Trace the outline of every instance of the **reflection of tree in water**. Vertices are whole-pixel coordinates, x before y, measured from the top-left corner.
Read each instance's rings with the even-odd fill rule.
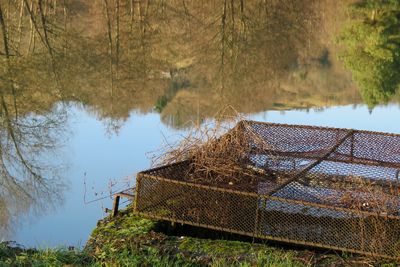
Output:
[[[232,104],[238,111],[246,113],[275,109],[307,108],[359,102],[357,94],[344,73],[336,70],[328,49],[318,40],[319,28],[327,1],[309,0],[305,1],[256,1],[224,0],[209,2],[187,1],[137,1],[99,0],[91,2],[76,1],[69,4],[67,14],[76,12],[69,23],[69,35],[68,55],[63,58],[62,75],[75,78],[64,83],[64,94],[68,98],[80,101],[105,123],[107,128],[118,130],[132,111],[149,112],[155,107],[160,113],[164,122],[177,126],[191,120],[212,116],[221,105]]]
[[[62,199],[64,184],[59,177],[59,173],[62,168],[60,164],[53,159],[54,153],[59,147],[61,130],[63,119],[61,114],[57,110],[50,115],[26,115],[17,119],[14,115],[7,114],[10,105],[3,102],[1,106],[0,143],[0,185],[0,218],[2,221],[0,228],[0,232],[3,237],[3,231],[8,231],[10,226],[16,223],[21,215],[36,213],[40,215],[50,208],[60,204]]]
[[[9,13],[18,15],[9,17],[13,22],[13,43],[25,44],[24,53],[32,55],[32,48],[44,55],[41,60],[50,62],[49,69],[58,88],[50,94],[45,92],[53,102],[59,99],[79,101],[88,110],[104,121],[108,130],[117,131],[126,120],[132,110],[139,112],[151,112],[155,108],[159,111],[164,122],[177,126],[189,120],[197,121],[213,115],[221,105],[230,104],[240,112],[251,113],[274,109],[310,108],[341,104],[358,103],[358,95],[345,73],[338,69],[331,54],[331,48],[320,41],[324,20],[336,12],[330,6],[333,2],[328,0],[285,1],[261,0],[257,1],[223,0],[208,2],[174,0],[170,1],[124,1],[120,0],[68,1],[64,7],[60,1],[46,1],[46,3],[57,3],[57,10],[44,6],[40,8],[37,0],[26,4],[24,0],[12,2],[16,4]],[[19,18],[21,5],[30,7],[31,12],[25,11],[23,20],[27,34],[19,41]],[[43,24],[41,13],[47,13]],[[30,19],[32,12],[38,19]],[[43,25],[49,30],[46,36]]]
[[[381,1],[383,0],[364,0],[358,2],[350,7],[352,17],[347,27],[342,33],[339,40],[344,44],[345,50],[341,56],[346,66],[352,73],[354,79],[360,88],[363,99],[371,107],[375,105],[389,100],[399,87],[400,83],[400,2],[396,0]]]
[[[54,105],[54,95],[60,95],[60,86],[58,74],[56,68],[56,57],[59,56],[54,31],[50,35],[51,23],[50,17],[55,13],[49,6],[41,1],[30,1],[25,0],[17,2],[0,1],[1,53],[2,68],[0,70],[0,215],[0,234],[3,238],[20,219],[22,215],[41,214],[62,201],[62,197],[64,185],[59,176],[62,166],[57,162],[55,152],[59,148],[63,133],[62,127],[66,118],[61,106],[48,108]],[[20,16],[14,16],[17,9]],[[51,103],[46,99],[50,97]],[[41,103],[45,105],[36,105]]]
[[[192,49],[187,52],[190,63],[179,72],[181,80],[189,81],[183,91],[174,86],[179,76],[173,78],[171,84],[166,93],[158,102],[163,107],[161,111],[164,122],[178,126],[190,120],[197,121],[197,117],[203,118],[214,115],[222,105],[228,104],[234,106],[239,112],[248,113],[268,110],[319,107],[358,102],[358,96],[347,77],[332,64],[330,55],[325,43],[321,42],[321,35],[329,40],[329,33],[323,32],[323,27],[325,12],[329,7],[329,1],[297,1],[288,0],[284,1],[218,1],[210,5],[197,5],[189,2],[179,16],[175,14],[183,32],[189,33],[194,37],[185,40]],[[189,10],[190,17],[199,19],[192,19],[190,24],[185,21],[185,10]]]
[[[132,1],[110,0],[84,1],[68,1],[65,8],[58,2],[58,11],[54,12],[48,7],[45,23],[50,30],[47,35],[50,42],[45,41],[44,31],[39,27],[40,35],[34,30],[35,44],[35,49],[42,52],[50,63],[49,67],[58,87],[49,98],[79,101],[85,108],[102,120],[110,131],[117,131],[126,120],[132,110],[143,113],[158,110],[164,122],[177,126],[189,120],[199,121],[214,114],[221,105],[230,104],[240,112],[249,113],[275,109],[307,108],[359,102],[357,94],[344,73],[337,70],[328,47],[318,37],[320,25],[323,21],[327,3],[333,2],[311,0],[259,1],[223,0],[208,2],[174,0],[170,1]],[[31,32],[30,16],[26,15],[26,29]],[[40,8],[36,4],[30,9],[40,15]],[[20,7],[17,3],[14,13],[19,15]],[[25,45],[29,46],[31,37],[26,37]],[[18,19],[14,21],[14,29],[18,29]],[[37,25],[42,25],[41,19],[36,19]],[[67,31],[59,30],[66,27]],[[52,48],[48,49],[48,42]]]

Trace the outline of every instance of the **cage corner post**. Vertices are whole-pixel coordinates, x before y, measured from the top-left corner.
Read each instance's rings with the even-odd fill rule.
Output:
[[[141,185],[142,174],[141,176],[140,172],[137,176],[136,181],[136,190],[134,200],[133,207],[133,211],[136,212],[138,211],[138,206],[139,196]]]

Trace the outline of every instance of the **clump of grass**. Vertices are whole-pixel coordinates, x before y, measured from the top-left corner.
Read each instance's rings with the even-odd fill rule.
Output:
[[[228,266],[225,264],[236,266],[305,266],[310,265],[310,263],[306,253],[280,249],[261,244],[238,241],[222,240],[213,240],[184,237],[180,243],[179,247],[181,251],[183,251],[207,255],[213,259],[212,264],[216,266]]]
[[[38,249],[25,249],[18,246],[12,243],[8,242],[0,243],[0,266],[63,266],[67,265],[76,266],[96,266],[96,264],[90,256],[83,251],[79,250],[70,250],[66,248]]]

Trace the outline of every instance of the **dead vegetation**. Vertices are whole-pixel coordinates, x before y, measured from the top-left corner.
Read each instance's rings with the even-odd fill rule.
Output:
[[[183,161],[189,161],[190,163],[187,174],[187,179],[192,182],[223,185],[252,184],[264,177],[268,176],[266,168],[259,168],[250,160],[249,155],[263,154],[267,151],[272,151],[274,146],[259,136],[236,110],[229,106],[223,109],[217,113],[214,121],[193,128],[193,130],[176,145],[168,144],[153,158],[153,166],[161,166]],[[274,161],[275,157],[270,153],[270,158]],[[273,175],[271,171],[270,176]]]

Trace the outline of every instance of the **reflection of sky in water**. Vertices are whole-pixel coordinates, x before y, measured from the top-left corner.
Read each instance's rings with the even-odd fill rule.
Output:
[[[309,112],[303,111],[270,111],[256,114],[249,116],[252,119],[262,121],[266,121],[278,123],[299,124],[321,126],[344,128],[352,128],[362,130],[366,130],[397,133],[400,133],[400,126],[397,120],[400,119],[400,110],[398,105],[391,105],[387,106],[377,106],[370,115],[367,106],[359,106],[355,107],[351,106],[338,107],[328,108],[323,111],[315,111],[311,109]]]
[[[66,202],[53,213],[36,219],[32,219],[32,223],[24,223],[12,238],[18,242],[28,246],[35,245],[42,246],[65,245],[83,245],[91,231],[95,227],[97,220],[103,216],[102,207],[111,208],[112,201],[108,199],[85,205],[83,201],[84,191],[83,181],[85,172],[88,191],[87,197],[88,201],[95,198],[93,192],[107,191],[107,186],[110,179],[118,179],[129,176],[150,166],[150,161],[145,154],[155,150],[162,145],[164,137],[175,139],[183,132],[172,129],[162,124],[158,114],[149,114],[145,115],[132,112],[129,118],[121,128],[118,135],[107,136],[104,123],[98,120],[84,111],[73,107],[72,111],[74,115],[70,123],[72,137],[66,145],[67,155],[65,160],[71,167],[65,176],[70,184],[70,190],[65,193]],[[323,111],[272,111],[251,115],[249,119],[281,123],[327,126],[400,133],[400,124],[394,120],[400,117],[400,109],[396,106],[378,107],[370,114],[365,106],[354,108],[350,106],[339,107],[329,108]]]

